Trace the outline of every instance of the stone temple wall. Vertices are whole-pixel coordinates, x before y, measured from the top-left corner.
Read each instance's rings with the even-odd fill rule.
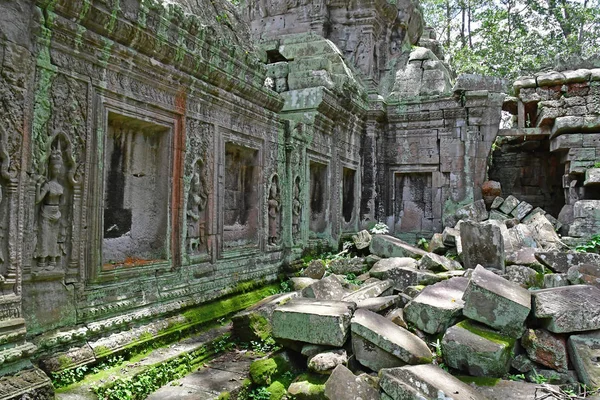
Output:
[[[48,388],[48,379],[30,363],[39,359],[47,367],[52,356],[73,350],[75,366],[135,343],[144,325],[236,290],[240,283],[275,280],[282,267],[297,260],[305,249],[321,245],[336,246],[343,235],[380,220],[388,223],[395,235],[410,238],[428,235],[443,228],[444,214],[481,197],[480,185],[485,179],[485,164],[500,121],[502,82],[473,76],[460,77],[455,84],[431,37],[423,38],[423,47],[417,46],[422,34],[422,17],[417,3],[384,1],[276,2],[250,1],[241,5],[244,21],[227,1],[91,0],[29,0],[3,2],[0,6],[0,104],[4,107],[0,124],[0,284],[1,290],[0,375],[22,377],[0,381],[0,395],[14,399],[31,388]]]

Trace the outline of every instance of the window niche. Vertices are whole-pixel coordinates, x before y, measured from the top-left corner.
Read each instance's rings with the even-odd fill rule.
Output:
[[[258,191],[259,179],[258,150],[247,148],[231,143],[225,143],[225,185],[223,241],[226,248],[256,245],[258,241]]]
[[[102,257],[104,267],[117,264],[130,266],[147,264],[168,259],[168,225],[170,165],[170,153],[169,128],[153,123],[109,112],[107,138],[105,147],[104,204]]]
[[[354,215],[355,203],[355,183],[356,171],[352,169],[347,168],[343,168],[342,195],[342,214],[345,222],[350,223]]]
[[[309,165],[310,183],[310,218],[309,225],[311,232],[320,233],[324,232],[327,226],[326,214],[327,212],[326,196],[327,184],[327,165],[311,161]]]

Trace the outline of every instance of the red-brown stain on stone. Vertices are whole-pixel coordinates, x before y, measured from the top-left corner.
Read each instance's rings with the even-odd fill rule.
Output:
[[[180,88],[175,100],[175,111],[178,115],[176,118],[173,141],[173,171],[172,180],[173,184],[172,191],[172,222],[171,243],[172,261],[173,269],[178,268],[181,263],[181,245],[183,209],[183,166],[185,143],[185,113],[187,101],[187,97],[184,88]]]

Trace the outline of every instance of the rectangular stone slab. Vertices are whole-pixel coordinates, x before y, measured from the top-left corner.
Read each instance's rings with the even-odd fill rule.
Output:
[[[431,352],[425,342],[405,329],[398,326],[384,317],[368,310],[360,309],[355,312],[351,325],[352,334],[357,334],[382,349],[390,353],[404,362],[410,364],[426,363],[431,362],[432,356]]]
[[[318,344],[342,347],[346,341],[348,335],[351,318],[356,307],[355,303],[348,302],[305,299],[295,299],[275,309],[273,313],[273,337]]]
[[[525,329],[524,323],[531,310],[531,293],[517,284],[507,280],[478,265],[473,272],[468,286],[463,297],[465,304],[463,310],[463,315],[514,337],[520,337]]]
[[[574,285],[569,286],[533,291],[533,307],[535,317],[541,319],[545,320],[545,327],[550,331],[556,333],[564,333],[596,330],[600,329],[600,289],[594,286],[582,285]]]
[[[403,400],[407,399],[414,400],[420,399],[433,400],[437,400],[440,398],[451,398],[454,400],[487,400],[485,396],[440,368],[432,364],[425,364],[421,365],[406,366],[395,368],[383,369],[379,372],[380,382],[380,386],[386,394],[395,400]],[[438,397],[440,390],[445,397]]]
[[[597,361],[600,360],[600,330],[585,334],[573,335],[568,338],[568,349],[571,361],[576,371],[580,381],[591,387],[600,387],[600,363]]]

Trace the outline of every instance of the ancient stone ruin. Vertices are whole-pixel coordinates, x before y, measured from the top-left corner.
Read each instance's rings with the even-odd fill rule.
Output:
[[[548,374],[548,383],[585,383],[590,389],[600,385],[597,349],[600,345],[599,260],[594,254],[571,251],[600,232],[600,63],[590,61],[518,79],[513,85],[513,97],[505,80],[474,75],[454,76],[431,29],[426,28],[418,1],[285,1],[247,0],[236,6],[225,0],[8,0],[0,3],[0,323],[0,399],[51,399],[70,399],[117,398],[118,385],[103,377],[83,379],[126,358],[134,366],[121,373],[131,380],[162,364],[164,380],[155,390],[191,370],[224,348],[211,334],[193,335],[250,307],[263,313],[260,319],[282,346],[311,359],[302,367],[332,375],[320,394],[330,399],[358,398],[389,399],[418,398],[508,398],[458,380],[438,366],[440,362],[463,375],[505,377],[509,374]],[[304,264],[301,257],[337,247],[353,235],[357,259],[345,257],[324,266]],[[276,290],[282,274],[294,275],[294,293],[256,303]],[[134,358],[150,349],[178,343],[164,358]],[[260,341],[248,325],[234,326],[237,335]],[[430,343],[437,334],[444,357],[436,357]],[[357,288],[344,280],[368,272]],[[302,398],[302,383],[283,390]],[[421,238],[430,239],[428,251],[412,246]],[[368,234],[375,224],[390,235]],[[514,124],[500,128],[503,111]],[[347,380],[357,384],[342,397]],[[510,394],[522,390],[503,382]],[[211,331],[222,335],[229,324]],[[426,379],[420,387],[405,383]],[[554,372],[563,380],[550,382]]]

